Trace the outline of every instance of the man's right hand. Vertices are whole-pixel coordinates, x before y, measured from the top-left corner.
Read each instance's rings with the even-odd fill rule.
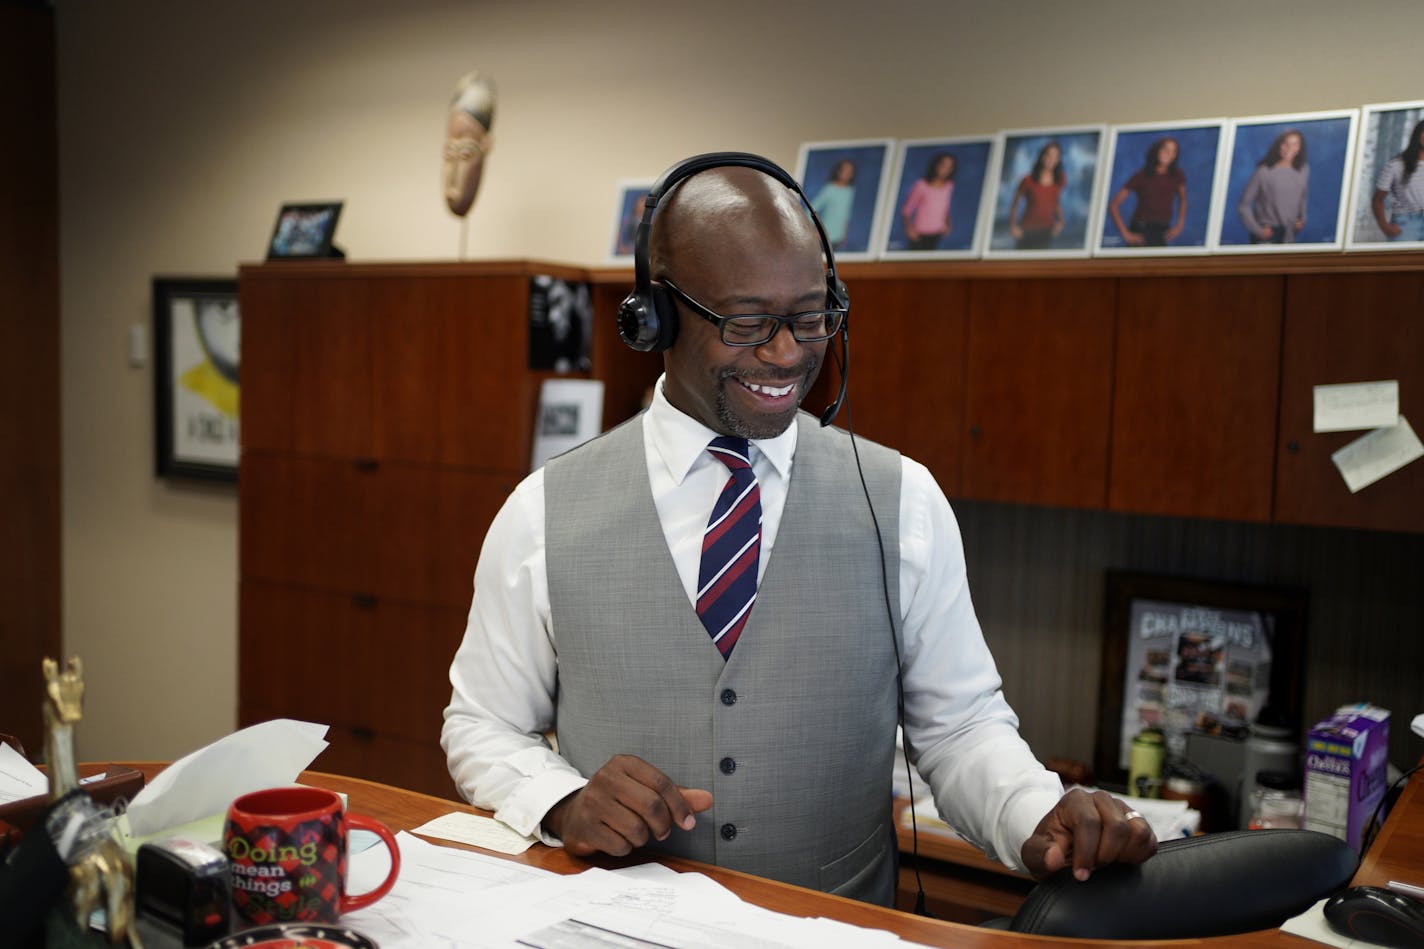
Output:
[[[679,787],[664,773],[635,755],[619,755],[611,759],[593,775],[586,786],[561,800],[546,814],[542,823],[546,831],[562,840],[565,847],[572,854],[584,856],[600,852],[621,857],[652,839],[663,840],[676,828],[689,831],[695,824],[695,815],[711,807],[713,800],[710,791]]]

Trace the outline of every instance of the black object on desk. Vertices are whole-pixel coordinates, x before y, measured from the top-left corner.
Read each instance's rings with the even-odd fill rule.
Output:
[[[1407,895],[1377,886],[1357,886],[1345,890],[1329,899],[1323,910],[1326,921],[1335,931],[1347,937],[1398,949],[1424,949],[1424,903]]]
[[[146,842],[139,847],[136,860],[136,916],[144,943],[158,948],[207,946],[228,934],[230,920],[230,863],[223,853],[210,845],[177,837]]]

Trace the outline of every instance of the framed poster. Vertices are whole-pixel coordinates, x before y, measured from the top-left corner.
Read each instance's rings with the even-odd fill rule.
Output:
[[[1003,132],[1003,147],[993,189],[993,221],[985,257],[1083,257],[1089,254],[1103,170],[1102,154],[1106,137],[1106,126],[1084,126],[1067,128],[1018,130]]]
[[[1342,248],[1347,201],[1345,189],[1357,126],[1358,109],[1234,119],[1231,124],[1226,190],[1213,225],[1213,249],[1231,252],[1289,252],[1333,250]]]
[[[901,141],[880,227],[879,256],[888,259],[947,259],[977,257],[981,252],[991,205],[989,185],[992,170],[996,167],[1001,142],[997,136],[986,137],[921,139]]]
[[[631,264],[634,259],[636,231],[644,212],[644,203],[654,181],[649,180],[625,180],[619,182],[608,259],[610,263]]]
[[[1183,757],[1188,733],[1193,731],[1244,740],[1250,724],[1268,703],[1291,721],[1300,720],[1306,598],[1303,591],[1111,571],[1106,576],[1105,619],[1095,769],[1100,778],[1125,778],[1133,736],[1145,726],[1163,730],[1168,759]]]
[[[1354,186],[1346,245],[1348,249],[1417,249],[1424,246],[1424,171],[1418,168],[1424,153],[1424,101],[1411,102],[1367,105],[1363,107],[1358,149],[1354,163]]]
[[[880,208],[886,199],[893,139],[864,139],[849,141],[804,143],[800,147],[795,177],[827,233],[827,237],[838,260],[867,260],[873,258],[876,244],[876,226],[881,218]]]
[[[236,481],[239,455],[239,400],[240,318],[237,281],[229,279],[153,279],[156,475]]]
[[[1115,126],[1110,130],[1106,182],[1096,223],[1094,250],[1098,255],[1170,255],[1203,254],[1208,251],[1210,214],[1221,193],[1221,180],[1225,165],[1225,119],[1207,121],[1158,123]]]

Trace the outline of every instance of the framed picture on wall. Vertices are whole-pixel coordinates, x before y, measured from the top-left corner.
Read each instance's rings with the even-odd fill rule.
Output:
[[[1102,206],[1096,216],[1095,252],[1102,255],[1161,255],[1202,254],[1208,251],[1211,211],[1221,192],[1220,182],[1225,166],[1225,118],[1209,121],[1156,123],[1115,126],[1109,132],[1106,185],[1102,193]]]
[[[1244,741],[1250,724],[1267,704],[1291,722],[1300,721],[1306,598],[1303,590],[1253,586],[1109,570],[1106,577],[1105,616],[1095,767],[1099,779],[1125,780],[1132,740],[1143,727],[1161,728],[1169,759],[1183,757],[1188,733],[1195,732]]]
[[[1417,249],[1424,246],[1424,171],[1418,168],[1424,153],[1424,101],[1365,105],[1363,109],[1353,173],[1354,183],[1346,245],[1350,249]]]
[[[618,183],[614,217],[608,257],[610,263],[631,264],[634,258],[636,232],[644,211],[644,202],[653,184],[652,180],[623,180]]]
[[[991,208],[989,178],[997,162],[1001,142],[997,136],[907,140],[900,143],[879,234],[879,256],[889,259],[946,259],[975,257],[980,254]]]
[[[1347,202],[1346,186],[1358,119],[1358,109],[1233,119],[1229,133],[1229,153],[1225,194],[1212,227],[1214,250],[1233,252],[1278,252],[1336,250],[1342,247]]]
[[[315,203],[286,203],[280,209],[268,244],[267,259],[304,258],[340,258],[346,255],[333,244],[334,233],[343,205],[340,201]]]
[[[157,475],[236,481],[239,455],[239,400],[240,318],[237,281],[230,279],[190,279],[156,278],[152,282],[154,316],[155,438]]]
[[[876,245],[876,227],[881,218],[880,208],[886,199],[893,139],[863,139],[848,141],[803,143],[800,148],[795,176],[827,232],[827,237],[838,260],[865,260],[873,258]]]
[[[1102,155],[1106,138],[1106,126],[1082,126],[1076,127],[1004,131],[1003,146],[993,185],[993,218],[985,257],[1080,257],[1089,255],[1103,171]]]

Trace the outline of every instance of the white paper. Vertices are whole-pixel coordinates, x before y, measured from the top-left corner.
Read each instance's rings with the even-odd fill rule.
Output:
[[[502,858],[436,845],[403,832],[397,834],[402,863],[400,876],[390,893],[370,907],[344,916],[341,923],[375,940],[385,949],[487,949],[541,944],[539,933],[577,933],[596,926],[606,930],[599,945],[633,943],[617,942],[614,933],[658,944],[696,949],[826,949],[907,946],[891,932],[859,928],[827,919],[808,919],[777,913],[742,901],[732,892],[703,873],[680,873],[658,864],[646,864],[615,871],[593,868],[576,875],[560,875]],[[384,847],[376,846],[350,857],[347,892],[363,893],[382,881],[390,865]]]
[[[1281,931],[1286,932],[1342,949],[1379,949],[1375,945],[1339,934],[1329,926],[1324,917],[1323,908],[1328,898],[1319,901],[1302,913],[1285,921],[1280,927]]]
[[[225,812],[235,797],[257,790],[293,784],[300,773],[328,746],[324,739],[328,726],[286,719],[278,719],[254,725],[227,736],[172,763],[142,789],[127,809],[127,825],[134,837],[147,835],[174,826]]]
[[[534,436],[531,470],[538,470],[548,459],[574,448],[601,432],[604,385],[602,381],[582,379],[545,379],[541,386],[539,405]]]
[[[0,804],[28,798],[48,792],[48,778],[10,745],[0,742]]]
[[[441,838],[513,855],[523,853],[536,839],[521,834],[501,822],[485,817],[459,812],[451,812],[434,819],[412,830],[412,833]]]
[[[1351,442],[1330,456],[1353,494],[1424,455],[1424,447],[1404,416],[1400,415],[1397,419],[1397,424],[1386,428],[1379,428]]]
[[[1356,430],[1365,430],[1392,426],[1399,413],[1399,384],[1397,380],[1381,381],[1314,386],[1314,422],[1313,429],[1315,433]]]

